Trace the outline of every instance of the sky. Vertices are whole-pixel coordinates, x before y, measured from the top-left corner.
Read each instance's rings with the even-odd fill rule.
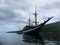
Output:
[[[37,18],[40,23],[42,23],[45,19],[46,21],[47,17],[51,17],[54,16],[54,18],[47,23],[51,23],[55,22],[60,21],[60,16],[59,18],[60,14],[60,0],[0,0],[0,31],[6,31],[19,30],[23,28],[27,23],[29,18],[31,18],[32,22],[34,19],[34,15],[33,14],[35,10],[35,6],[36,8],[36,10],[38,14],[38,18]]]

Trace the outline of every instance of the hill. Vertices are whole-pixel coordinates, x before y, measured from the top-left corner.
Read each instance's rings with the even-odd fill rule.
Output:
[[[42,33],[41,33],[43,36],[43,38],[51,40],[59,40],[60,42],[60,21],[58,22],[57,22],[45,25],[42,29]]]

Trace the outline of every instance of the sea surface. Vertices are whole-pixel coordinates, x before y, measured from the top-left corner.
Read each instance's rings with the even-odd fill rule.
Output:
[[[29,45],[31,44],[21,41],[23,40],[22,35],[21,35],[14,33],[0,33],[0,45]],[[59,45],[56,43],[51,41],[45,40],[45,45]],[[48,43],[47,44],[47,42],[48,42]],[[34,45],[34,44],[33,43],[33,45]]]

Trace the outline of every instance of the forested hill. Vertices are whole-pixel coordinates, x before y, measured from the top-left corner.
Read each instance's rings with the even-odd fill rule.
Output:
[[[55,31],[60,31],[60,22],[56,22],[54,23],[53,23],[45,25],[43,29],[45,30],[49,30],[52,31],[50,30]]]
[[[45,25],[42,29],[42,31],[43,37],[50,40],[51,39],[55,40],[59,40],[60,42],[60,21],[58,22],[57,22]]]

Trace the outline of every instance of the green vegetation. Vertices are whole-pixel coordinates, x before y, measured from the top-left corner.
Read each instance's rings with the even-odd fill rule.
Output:
[[[55,22],[57,23],[53,23],[45,25],[42,29],[41,35],[42,33],[43,37],[43,38],[51,40],[52,38],[52,40],[56,40],[60,41],[60,22]]]

